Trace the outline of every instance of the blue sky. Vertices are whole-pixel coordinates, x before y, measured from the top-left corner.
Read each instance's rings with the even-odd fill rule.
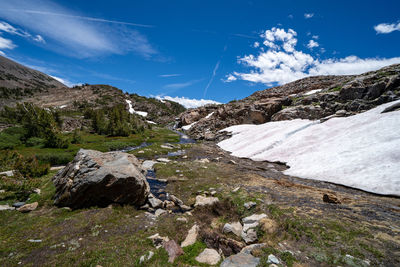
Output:
[[[386,65],[400,62],[400,3],[396,1],[207,1],[156,1],[152,0],[144,1],[83,1],[77,0],[55,1],[0,0],[0,53],[19,62],[64,80],[69,84],[86,83],[95,84],[99,83],[112,85],[129,92],[147,96],[157,96],[184,97],[192,99],[209,99],[224,102],[245,97],[256,91],[311,75],[330,74],[351,74],[379,68]]]

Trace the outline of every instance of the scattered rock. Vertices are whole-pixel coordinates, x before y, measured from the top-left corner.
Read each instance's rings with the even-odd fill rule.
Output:
[[[191,209],[192,211],[192,208],[186,205],[181,205],[179,206],[180,208],[183,212],[187,212],[188,213]]]
[[[188,219],[184,217],[178,217],[176,220],[180,222],[187,223],[188,221]]]
[[[166,158],[158,158],[157,161],[160,162],[167,163],[171,161],[172,160],[170,160]]]
[[[171,194],[169,194],[168,197],[169,200],[173,202],[177,205],[179,206],[183,205],[183,201],[181,200],[175,196]]]
[[[240,187],[241,186],[237,187],[231,191],[234,193],[237,192],[240,188]]]
[[[41,189],[37,188],[33,190],[33,192],[39,195],[41,194]]]
[[[246,231],[242,231],[241,236],[243,239],[247,244],[255,242],[258,239],[257,234],[254,228],[251,228]]]
[[[216,197],[206,197],[201,195],[197,195],[199,196],[196,196],[196,201],[194,206],[200,206],[213,205],[213,204],[218,202],[220,200]]]
[[[253,250],[255,250],[263,248],[268,245],[265,243],[258,243],[260,244],[255,244],[249,245],[245,247],[241,250],[241,253],[244,253],[251,254]]]
[[[244,224],[249,224],[253,223],[258,222],[262,219],[265,218],[267,218],[267,215],[263,213],[261,214],[254,214],[250,216],[243,218],[242,221]]]
[[[35,243],[39,243],[43,241],[40,239],[29,239],[28,242]]]
[[[169,241],[170,239],[167,237],[163,237],[158,234],[160,233],[157,233],[153,235],[147,238],[151,240],[152,240],[153,244],[157,249],[161,247],[163,244],[164,243]]]
[[[268,257],[267,263],[279,264],[280,262],[278,258],[272,254],[271,253]]]
[[[227,238],[219,233],[215,231],[211,231],[207,229],[203,229],[205,230],[201,232],[201,237],[204,242],[209,248],[213,248],[219,251],[222,251],[222,255],[229,256],[240,252],[244,246],[244,244],[243,243],[230,238]]]
[[[14,176],[14,172],[15,171],[12,170],[8,171],[0,172],[0,176],[3,176],[4,175],[9,177]]]
[[[260,259],[246,253],[238,253],[227,258],[221,263],[220,267],[255,267],[259,264],[260,260]]]
[[[38,202],[33,202],[35,203],[26,204],[18,208],[17,210],[23,213],[29,212],[35,210],[38,206]]]
[[[217,251],[213,249],[206,248],[205,250],[198,255],[195,259],[197,261],[201,263],[203,263],[211,265],[216,265],[221,259],[221,257]]]
[[[204,158],[202,159],[196,160],[196,162],[203,163],[203,164],[211,162],[206,158]]]
[[[184,252],[180,246],[173,240],[169,240],[171,241],[164,242],[163,245],[164,248],[167,252],[169,256],[168,262],[173,263],[176,257],[177,257],[184,254]]]
[[[162,215],[167,213],[167,211],[163,209],[160,209],[160,208],[155,211],[155,216],[158,217]]]
[[[25,206],[25,202],[15,202],[17,203],[13,203],[12,205],[14,208],[18,208],[23,206],[24,204]]]
[[[226,223],[223,228],[223,233],[232,233],[239,237],[241,236],[241,233],[243,229],[243,227],[240,222],[235,222],[233,223]]]
[[[211,196],[215,196],[217,193],[217,191],[213,190],[215,191],[211,191],[210,194]]]
[[[244,203],[244,207],[247,209],[251,209],[251,208],[256,206],[258,204],[255,202],[252,201]]]
[[[337,204],[341,204],[341,202],[337,196],[333,194],[329,193],[325,193],[323,196],[323,201],[327,203]]]
[[[171,146],[166,145],[162,145],[159,147],[166,149],[170,149],[170,150],[174,148]]]
[[[150,193],[148,197],[148,202],[152,208],[161,208],[163,206],[163,202],[159,199],[155,197]]]
[[[56,187],[55,204],[59,206],[67,206],[73,208],[80,208],[94,206],[106,206],[112,203],[127,204],[132,204],[138,206],[145,204],[150,190],[149,185],[143,173],[139,162],[136,157],[130,154],[121,152],[110,152],[104,153],[92,150],[81,149],[70,163],[53,177],[53,181]]]
[[[189,246],[195,243],[197,239],[199,231],[199,226],[195,224],[195,226],[194,224],[190,230],[189,230],[187,235],[185,239],[181,244],[181,247],[184,247]]]
[[[141,256],[139,262],[140,260],[140,264],[144,263],[144,262],[149,260],[153,257],[154,253],[155,252],[149,251],[147,255],[143,255]]]
[[[228,163],[230,164],[237,165],[237,164],[234,160],[230,160]]]
[[[151,160],[145,160],[142,164],[142,169],[146,170],[150,170],[154,168],[152,167],[158,162]]]
[[[15,210],[15,207],[12,207],[7,204],[5,205],[0,205],[0,211],[7,210]]]

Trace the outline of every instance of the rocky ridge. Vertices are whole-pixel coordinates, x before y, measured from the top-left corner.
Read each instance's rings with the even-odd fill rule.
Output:
[[[280,86],[256,92],[247,98],[221,105],[207,106],[188,110],[180,115],[178,123],[180,127],[191,125],[187,131],[190,136],[198,139],[213,140],[220,139],[221,134],[217,132],[227,127],[240,124],[261,124],[265,122],[298,119],[325,120],[335,116],[350,116],[373,108],[381,104],[393,101],[400,98],[400,65],[392,65],[376,71],[368,72],[360,75],[346,76],[323,76],[309,77]]]

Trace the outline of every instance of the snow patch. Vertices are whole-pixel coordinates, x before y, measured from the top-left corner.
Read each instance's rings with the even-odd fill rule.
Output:
[[[211,117],[214,113],[213,111],[212,113],[208,114],[205,118],[207,119]]]
[[[127,100],[127,99],[125,100],[129,107],[129,113],[132,114],[137,114],[141,116],[145,117],[149,114],[147,112],[141,111],[136,111],[133,109],[131,100]]]
[[[364,190],[375,193],[400,196],[400,111],[394,111],[386,113],[380,113],[387,107],[400,102],[396,101],[382,105],[363,113],[344,118],[333,118],[325,122],[296,119],[297,120],[270,122],[259,125],[238,125],[223,129],[233,134],[231,138],[217,144],[223,149],[232,152],[233,156],[248,158],[258,161],[276,161],[285,162],[291,167],[283,174],[305,178],[330,182]]]
[[[158,123],[156,123],[152,121],[147,120],[147,123],[156,125]]]
[[[305,93],[303,95],[307,96],[310,95],[317,93],[323,90],[321,89],[315,89],[317,90],[312,90]]]
[[[200,120],[192,123],[188,125],[183,126],[182,129],[186,131],[188,130],[194,125],[200,121],[201,119]],[[211,117],[214,113],[215,112],[213,112],[209,114],[205,117],[203,118],[207,119]]]

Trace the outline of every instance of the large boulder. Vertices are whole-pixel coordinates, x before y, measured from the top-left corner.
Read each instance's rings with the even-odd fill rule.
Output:
[[[150,188],[136,157],[130,154],[121,152],[111,152],[103,153],[98,151],[81,149],[69,164],[52,178],[56,188],[56,192],[54,197],[56,205],[74,208],[80,208],[94,206],[106,206],[112,203],[127,204],[131,204],[137,206],[143,205],[146,201],[149,194]]]

